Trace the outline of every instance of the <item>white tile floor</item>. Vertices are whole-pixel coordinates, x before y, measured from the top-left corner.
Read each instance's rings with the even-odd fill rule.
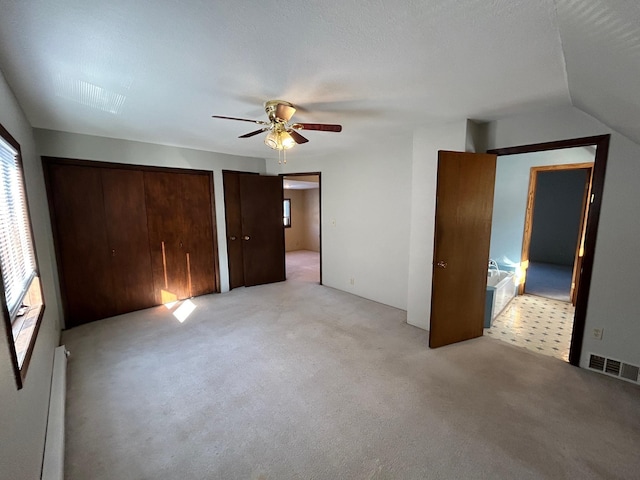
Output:
[[[571,303],[525,294],[514,298],[501,314],[495,319],[491,328],[484,330],[484,334],[533,351],[568,361],[569,349],[574,317],[574,308]]]

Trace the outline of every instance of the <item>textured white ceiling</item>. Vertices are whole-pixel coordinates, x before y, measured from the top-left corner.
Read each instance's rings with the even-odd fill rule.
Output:
[[[564,0],[558,2],[558,16],[566,59],[569,87],[573,104],[640,144],[640,2],[636,0]]]
[[[236,137],[255,129],[252,124],[212,119],[211,114],[263,119],[262,103],[269,99],[284,99],[301,107],[293,119],[308,122],[342,123],[343,133],[307,132],[310,143],[295,147],[290,156],[329,153],[387,134],[413,130],[414,126],[465,118],[488,120],[509,114],[573,102],[580,107],[640,139],[638,80],[638,9],[636,1],[555,0],[374,0],[367,2],[353,0],[295,1],[119,0],[0,0],[0,67],[34,127],[128,139],[260,157],[273,155],[258,136],[243,140]]]

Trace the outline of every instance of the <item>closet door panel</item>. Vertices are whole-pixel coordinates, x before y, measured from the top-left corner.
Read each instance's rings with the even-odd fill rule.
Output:
[[[108,241],[111,254],[113,297],[118,314],[150,307],[157,304],[155,297],[150,255],[144,189],[144,177],[142,171],[113,169],[102,169],[102,181]]]
[[[149,236],[149,246],[153,275],[154,293],[158,303],[165,303],[189,297],[187,285],[187,265],[182,242],[182,191],[178,174],[167,172],[144,172],[145,195]]]
[[[114,315],[115,309],[111,297],[113,289],[110,267],[111,259],[107,236],[100,169],[82,166],[49,164],[49,184],[51,192],[62,293],[64,299],[66,328],[70,328],[85,323]]]
[[[190,296],[195,296],[215,292],[215,279],[213,237],[211,185],[209,175],[191,174],[180,174],[182,189],[182,238],[183,250],[187,263],[187,286]]]
[[[229,277],[229,283],[231,289],[244,285],[244,266],[242,236],[242,223],[241,218],[240,195],[239,173],[235,172],[223,171],[223,179],[225,206],[225,213]]]

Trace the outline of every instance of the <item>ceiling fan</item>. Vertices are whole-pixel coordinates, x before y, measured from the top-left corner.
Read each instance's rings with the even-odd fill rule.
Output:
[[[239,138],[249,138],[264,132],[268,132],[265,138],[264,143],[272,149],[281,151],[289,149],[298,144],[308,143],[308,139],[301,135],[297,130],[312,130],[334,132],[341,132],[343,126],[335,124],[303,123],[291,123],[290,121],[296,109],[291,103],[281,100],[270,100],[264,103],[265,111],[270,121],[254,120],[224,116],[214,115],[211,117],[215,118],[233,120],[255,123],[264,127],[238,137]]]

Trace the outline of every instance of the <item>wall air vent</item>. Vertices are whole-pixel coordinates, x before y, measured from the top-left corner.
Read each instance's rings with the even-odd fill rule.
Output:
[[[622,362],[618,360],[606,358],[595,354],[590,354],[588,369],[598,371],[604,373],[610,376],[614,376],[635,383],[640,384],[640,367]]]
[[[604,367],[606,359],[603,357],[591,354],[590,357],[589,368],[594,369],[600,371],[604,371]]]
[[[605,372],[614,375],[618,376],[620,373],[621,366],[621,362],[609,359],[607,359],[606,363]]]
[[[639,382],[640,367],[626,364],[622,364],[621,377],[635,382]]]

